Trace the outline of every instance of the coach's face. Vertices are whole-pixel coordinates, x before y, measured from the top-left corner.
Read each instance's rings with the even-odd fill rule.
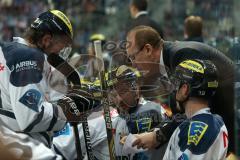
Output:
[[[135,67],[140,71],[142,72],[143,76],[148,77],[149,77],[156,73],[156,69],[158,69],[158,63],[156,63],[156,59],[153,55],[153,47],[149,44],[145,44],[142,46],[137,46],[135,38],[135,34],[134,32],[130,32],[127,37],[127,41],[131,44],[127,47],[127,52],[128,56],[132,63],[133,67]]]

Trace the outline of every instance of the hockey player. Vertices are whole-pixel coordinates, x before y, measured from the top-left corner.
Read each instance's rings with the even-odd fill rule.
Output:
[[[53,131],[61,130],[65,125],[67,121],[79,121],[80,113],[93,107],[92,103],[90,104],[91,99],[83,97],[74,91],[69,92],[66,96],[60,99],[57,104],[50,103],[53,100],[57,100],[60,98],[55,96],[55,92],[49,88],[48,79],[51,75],[51,65],[47,62],[47,58],[51,55],[57,55],[71,45],[73,38],[73,33],[71,24],[69,20],[61,11],[55,10],[50,10],[39,15],[39,16],[31,25],[25,33],[24,38],[17,37],[13,37],[13,42],[0,42],[0,64],[1,68],[0,73],[0,94],[1,104],[0,113],[1,125],[4,125],[17,133],[21,133],[32,138],[30,139],[37,142],[35,144],[41,142],[47,147],[51,147],[52,143],[51,141]]]
[[[217,67],[209,60],[185,60],[176,67],[175,76],[172,80],[175,84],[176,88],[175,96],[180,105],[180,110],[184,111],[188,119],[182,123],[174,132],[169,142],[167,150],[164,156],[165,159],[225,159],[228,146],[228,133],[225,125],[221,117],[210,113],[210,107],[213,107],[212,99],[218,87]],[[148,132],[150,133],[137,135],[137,140],[133,142],[133,146],[137,145],[140,148],[153,148],[151,147],[159,143],[161,138],[157,132]]]
[[[113,86],[112,90],[113,96],[112,94],[113,100],[115,105],[117,105],[118,112],[121,118],[126,121],[129,133],[133,134],[137,134],[147,132],[158,125],[167,118],[166,112],[163,107],[156,103],[150,101],[146,101],[140,94],[140,79],[140,72],[130,67],[123,65],[116,69],[111,72],[108,77],[109,81],[109,85]],[[148,151],[144,152],[138,153],[133,156],[133,159],[146,159],[144,160],[159,158],[159,157],[154,156],[154,151]],[[157,153],[165,151],[164,146],[157,151]],[[123,137],[127,135],[122,135]]]
[[[107,78],[108,86],[112,89],[109,93],[110,99],[112,99],[113,105],[111,109],[112,124],[114,132],[115,148],[116,154],[118,158],[128,159],[132,159],[134,155],[126,155],[122,152],[123,146],[120,142],[120,139],[130,133],[141,133],[149,130],[159,124],[165,117],[165,110],[158,104],[150,101],[146,101],[140,96],[138,88],[139,88],[138,79],[140,75],[138,71],[134,70],[133,68],[123,65],[118,67],[111,71],[107,73]],[[105,160],[109,158],[109,152],[107,146],[107,140],[104,117],[103,118],[102,112],[91,114],[88,119],[89,131],[90,129],[92,148],[95,156],[99,159]],[[69,146],[73,143],[73,135],[71,129],[67,129],[69,130],[62,133],[62,134],[54,138],[55,149],[57,149],[68,159],[76,157],[76,154],[73,147]],[[137,154],[134,159],[144,158],[151,159],[152,151],[144,154]],[[80,137],[83,137],[82,131],[80,133]],[[116,109],[112,108],[113,106],[118,108]],[[79,130],[81,131],[81,126],[79,126]],[[84,149],[84,146],[81,147]]]
[[[180,109],[184,111],[187,117],[187,119],[179,125],[171,137],[163,159],[169,160],[176,159],[215,159],[217,160],[226,158],[228,143],[228,132],[224,123],[221,117],[210,112],[211,102],[218,86],[217,68],[210,60],[185,60],[176,67],[175,76],[172,80],[175,84],[176,88],[176,99],[180,105]],[[141,148],[150,148],[158,142],[158,135],[155,131],[150,133],[137,135],[137,140],[133,142],[133,146],[136,145]]]
[[[207,60],[199,60],[186,60],[180,63],[176,68],[173,80],[175,84],[176,88],[176,99],[179,103],[181,109],[185,111],[187,118],[174,132],[170,139],[164,158],[165,160],[180,159],[196,159],[200,160],[211,159],[217,159],[215,160],[225,159],[227,151],[228,145],[228,133],[225,125],[221,117],[210,112],[212,98],[214,95],[218,86],[218,82],[217,71],[216,67],[211,61]]]

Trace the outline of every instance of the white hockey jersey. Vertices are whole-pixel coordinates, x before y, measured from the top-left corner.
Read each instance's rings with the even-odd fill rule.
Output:
[[[166,160],[222,160],[226,159],[226,155],[228,146],[228,133],[225,125],[221,117],[210,113],[209,109],[202,109],[196,113],[189,119],[185,121],[176,129],[171,137],[166,151],[163,159]]]
[[[161,120],[165,115],[165,111],[160,105],[150,101],[146,101],[142,99],[137,110],[133,113],[128,116],[119,116],[116,110],[114,109],[111,110],[111,114],[112,126],[115,131],[114,138],[115,146],[115,150],[117,159],[132,160],[135,155],[132,154],[126,155],[123,154],[123,145],[119,143],[123,135],[124,136],[129,134],[129,127],[131,127],[138,132],[147,131],[151,129],[152,120],[154,120],[157,124],[160,116]],[[108,149],[106,129],[104,117],[102,112],[97,113],[92,113],[88,118],[88,122],[90,134],[93,153],[98,160],[109,160],[109,153]],[[74,137],[72,128],[68,125],[64,131],[57,135],[57,137],[54,137],[53,142],[56,152],[60,154],[64,157],[69,160],[76,158],[76,152],[74,144]],[[165,148],[160,148],[159,150],[153,151],[147,151],[143,153],[139,154],[137,158],[141,157],[141,159],[144,158],[147,160],[154,159],[160,156],[153,156],[153,154],[157,154],[162,153]],[[80,133],[81,145],[83,154],[86,154],[84,139],[81,125],[78,126]],[[150,121],[149,117],[155,118]],[[156,111],[155,113],[152,111]],[[128,122],[132,122],[128,124]]]
[[[51,147],[51,136],[52,131],[57,131],[62,129],[66,123],[66,119],[61,108],[48,102],[57,98],[53,96],[55,91],[49,88],[48,79],[51,72],[51,66],[47,63],[45,54],[38,49],[28,47],[26,42],[24,39],[15,37],[13,42],[0,43],[0,96],[1,102],[0,107],[0,118],[2,123],[13,131],[25,133]]]
[[[102,111],[99,112],[96,112],[91,114],[88,118],[88,124],[93,153],[95,157],[100,160],[105,160],[109,159],[109,155],[106,130],[105,122]],[[56,152],[60,154],[65,158],[69,160],[74,159],[76,159],[76,154],[75,143],[75,139],[72,127],[68,124],[67,123],[64,130],[59,133],[55,134],[57,136],[53,138],[53,140],[54,148]],[[115,131],[114,138],[116,155],[119,156],[124,157],[122,154],[122,148],[123,146],[119,143],[121,134],[128,134],[128,131],[127,126],[125,121],[119,117],[117,112],[115,109],[111,109],[111,114],[112,126]],[[78,125],[81,144],[82,153],[87,157],[86,153],[86,149],[84,140],[84,136],[82,128],[82,124]],[[128,154],[124,156],[128,159]]]

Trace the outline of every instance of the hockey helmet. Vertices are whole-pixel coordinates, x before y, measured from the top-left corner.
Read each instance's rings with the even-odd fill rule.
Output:
[[[58,10],[49,10],[39,15],[39,17],[35,19],[35,21],[31,24],[31,28],[38,30],[45,31],[47,31],[54,34],[55,33],[63,33],[67,35],[72,41],[73,39],[73,31],[72,26],[70,21],[65,14]]]
[[[97,40],[104,41],[106,40],[106,39],[104,35],[102,34],[93,34],[92,36],[91,34],[90,41],[93,42]]]
[[[217,70],[216,66],[210,61],[208,60],[202,60],[196,59],[194,60],[186,60],[180,63],[176,68],[173,80],[173,82],[175,85],[177,90],[184,84],[188,84],[190,87],[189,97],[202,97],[207,99],[213,97],[218,87]]]
[[[108,87],[112,87],[119,83],[120,82],[124,81],[125,82],[131,83],[132,85],[137,83],[136,82],[141,78],[141,75],[139,71],[131,67],[129,67],[125,65],[122,65],[112,70],[107,73],[106,74],[106,78]]]

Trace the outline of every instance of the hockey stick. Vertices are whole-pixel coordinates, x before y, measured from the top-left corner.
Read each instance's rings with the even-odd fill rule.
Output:
[[[74,85],[75,85],[80,88],[81,87],[81,83],[80,78],[78,74],[72,66],[70,65],[60,57],[58,55],[52,54],[48,56],[48,62],[55,68],[65,76],[66,76],[68,81],[69,81]],[[87,117],[84,115],[82,124],[84,137],[86,148],[87,155],[89,160],[94,160],[96,159],[93,154],[91,145],[89,128],[88,125],[87,121]],[[80,141],[78,126],[78,123],[76,122],[71,122],[72,127],[73,125],[75,139],[75,143],[77,155],[77,159],[80,160],[81,160],[84,158],[82,153]]]
[[[102,54],[102,50],[101,41],[94,41],[94,45],[96,56],[100,61],[102,66],[99,66],[100,70],[100,78],[102,93],[104,101],[103,103],[104,113],[105,124],[106,124],[107,137],[109,149],[109,152],[110,160],[115,160],[116,158],[115,150],[114,139],[112,127],[112,123],[110,113],[108,97],[106,90],[107,90],[107,84],[105,78],[105,74],[104,63]]]

